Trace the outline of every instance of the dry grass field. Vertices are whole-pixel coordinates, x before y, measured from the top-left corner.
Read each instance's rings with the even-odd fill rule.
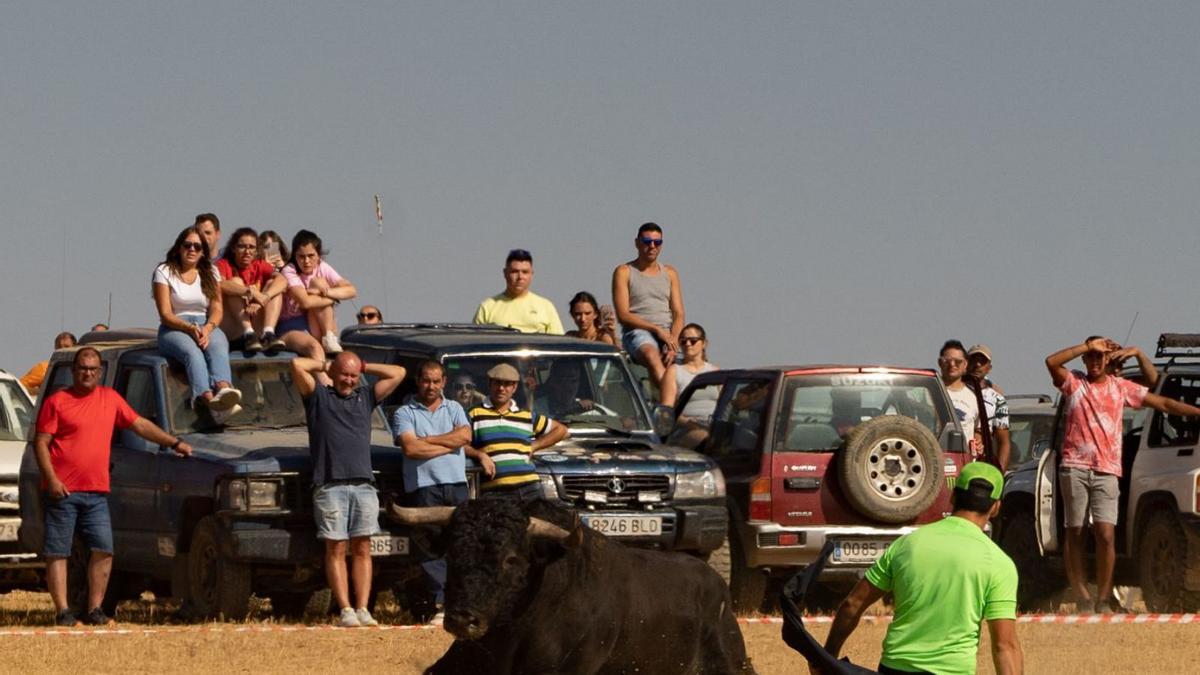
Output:
[[[0,672],[24,673],[45,672],[134,673],[162,672],[297,673],[352,669],[363,672],[418,673],[442,654],[452,639],[441,629],[342,629],[273,623],[262,611],[241,624],[220,623],[180,626],[169,624],[170,607],[151,602],[125,603],[120,610],[118,631],[93,632],[90,628],[67,632],[45,628],[52,612],[46,594],[17,592],[0,597]],[[1112,673],[1135,672],[1174,673],[1195,672],[1195,657],[1200,639],[1200,625],[1054,625],[1022,624],[1018,626],[1029,673]],[[795,675],[806,672],[804,661],[781,642],[779,625],[745,625],[742,630],[758,673]],[[886,623],[864,623],[850,640],[848,656],[860,664],[875,665]],[[985,640],[979,661],[981,673],[992,673]],[[385,621],[401,618],[385,603],[376,614]],[[818,624],[812,630],[823,637],[828,625]]]

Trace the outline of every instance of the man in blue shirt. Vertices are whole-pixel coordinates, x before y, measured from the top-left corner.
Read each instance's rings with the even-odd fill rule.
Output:
[[[393,426],[396,445],[404,450],[404,487],[408,506],[455,506],[466,501],[468,497],[465,468],[465,446],[471,442],[471,427],[465,411],[457,401],[444,398],[443,391],[445,380],[444,366],[436,361],[425,361],[417,371],[417,392],[393,414]],[[416,604],[415,613],[432,616],[443,603],[446,568],[444,558],[423,562],[428,598]]]

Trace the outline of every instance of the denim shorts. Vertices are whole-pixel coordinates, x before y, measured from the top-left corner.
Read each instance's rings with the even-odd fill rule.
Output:
[[[308,332],[309,328],[308,318],[306,314],[301,314],[296,316],[280,320],[277,324],[275,334],[280,337],[291,331],[299,331]]]
[[[313,492],[314,515],[318,539],[343,541],[352,538],[371,536],[380,532],[378,524],[380,506],[377,491],[373,485],[366,483],[360,484],[329,484],[317,487]]]
[[[73,492],[60,500],[45,496],[44,525],[45,529],[43,554],[47,558],[66,558],[70,556],[77,526],[83,543],[93,552],[113,554],[113,541],[107,494],[95,492]]]
[[[644,329],[630,329],[623,332],[621,339],[622,347],[626,353],[633,357],[637,355],[640,348],[645,345],[653,346],[658,351],[662,352],[662,345],[659,341],[651,332]],[[675,363],[682,363],[682,350],[679,350],[676,355]]]

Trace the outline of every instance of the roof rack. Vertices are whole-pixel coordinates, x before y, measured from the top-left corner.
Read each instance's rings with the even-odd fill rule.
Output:
[[[1155,354],[1156,358],[1190,356],[1200,357],[1200,334],[1190,333],[1165,333],[1160,335]]]
[[[90,331],[81,336],[78,340],[78,345],[84,345],[132,340],[152,340],[157,338],[157,330],[153,328],[135,327],[128,328],[118,328],[102,331]]]

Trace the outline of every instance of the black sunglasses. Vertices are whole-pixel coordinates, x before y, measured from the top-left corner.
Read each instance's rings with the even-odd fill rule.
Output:
[[[657,238],[641,237],[640,241],[644,246],[653,247],[658,247],[662,246],[663,242],[663,238]]]
[[[361,312],[356,315],[358,319],[375,319],[380,317],[379,313],[371,312]]]
[[[181,244],[181,248],[184,250],[202,251],[204,244],[195,242],[186,241]]]

